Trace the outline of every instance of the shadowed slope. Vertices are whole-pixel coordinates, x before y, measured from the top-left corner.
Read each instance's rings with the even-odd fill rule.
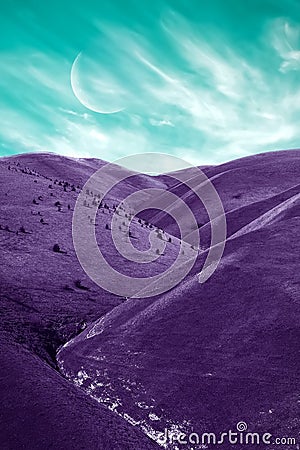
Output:
[[[272,197],[278,196],[299,184],[300,159],[300,151],[296,150],[287,152],[265,153],[244,158],[237,160],[218,166],[213,166],[203,169],[206,176],[210,179],[217,191],[221,199],[226,215],[232,211],[237,211]],[[161,176],[165,183],[168,184],[168,189],[181,197],[194,213],[200,228],[209,222],[207,211],[191,191],[182,184],[171,178],[167,181],[167,176]],[[151,216],[152,222],[170,233],[178,236],[178,227],[172,222],[169,219],[163,211]],[[194,169],[189,169],[180,172],[198,189],[199,177],[197,174],[193,178]],[[179,207],[181,201],[176,200],[171,210]],[[149,213],[146,212],[143,216],[149,219]],[[189,241],[189,236],[184,237]]]
[[[98,161],[80,161],[49,154],[41,155],[31,155],[0,159],[0,237],[1,271],[0,296],[1,302],[1,334],[0,341],[1,363],[1,423],[0,438],[1,448],[13,450],[23,448],[32,450],[45,448],[68,449],[88,448],[93,449],[148,449],[157,447],[139,431],[87,396],[57,373],[56,353],[60,346],[82,330],[86,325],[125,300],[108,293],[92,283],[84,273],[76,257],[72,243],[71,223],[74,205],[82,184],[104,162]],[[99,226],[104,236],[105,225],[111,214],[107,210],[105,214],[99,214]],[[60,252],[53,252],[54,244],[59,244]],[[75,284],[78,279],[81,283],[82,289]]]
[[[299,323],[299,190],[296,182],[299,178],[299,153],[292,152],[290,163],[288,152],[283,152],[276,181],[262,176],[263,173],[274,173],[275,165],[271,157],[259,168],[261,158],[253,157],[254,167],[250,164],[252,158],[246,158],[246,167],[241,169],[242,159],[238,164],[241,172],[246,206],[236,207],[231,211],[236,184],[230,182],[219,192],[227,206],[231,239],[227,243],[225,254],[215,274],[204,284],[199,284],[197,274],[201,269],[205,253],[199,256],[196,265],[186,280],[169,292],[151,299],[129,300],[116,308],[82,333],[59,351],[58,360],[62,372],[92,395],[102,401],[112,402],[119,413],[130,418],[149,434],[156,436],[167,426],[186,430],[219,432],[234,428],[237,422],[244,419],[252,431],[269,432],[276,436],[293,436],[299,438],[299,340],[300,336]],[[225,176],[216,179],[225,183]]]
[[[68,449],[77,450],[83,448],[94,450],[111,450],[112,448],[120,450],[130,450],[134,448],[153,449],[157,447],[153,444],[148,442],[142,434],[128,425],[125,421],[103,407],[87,396],[82,391],[71,384],[50,367],[42,362],[37,356],[20,345],[10,342],[9,335],[1,335],[0,342],[1,382],[1,407],[0,411],[1,425],[0,437],[2,449]]]

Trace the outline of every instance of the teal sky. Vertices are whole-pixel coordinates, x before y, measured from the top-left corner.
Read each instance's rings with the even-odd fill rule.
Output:
[[[91,0],[57,1],[10,0],[0,3],[0,156],[24,152],[51,151],[74,157],[97,157],[110,161],[129,154],[148,152],[169,153],[197,164],[215,164],[258,152],[300,147],[300,2],[296,0]]]

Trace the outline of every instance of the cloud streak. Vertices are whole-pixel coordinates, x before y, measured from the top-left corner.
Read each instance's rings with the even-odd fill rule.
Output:
[[[141,26],[141,18],[128,25],[119,21],[91,19],[94,35],[87,46],[76,47],[70,42],[64,43],[65,52],[56,51],[60,42],[52,36],[56,49],[34,48],[31,41],[23,48],[2,52],[0,62],[1,77],[0,84],[2,127],[0,135],[3,152],[10,148],[12,153],[20,151],[53,151],[71,156],[92,156],[110,160],[135,152],[160,151],[177,155],[199,165],[220,162],[258,152],[299,146],[300,92],[300,27],[288,17],[266,17],[262,23],[255,44],[249,39],[242,44],[234,43],[226,26],[218,27],[209,23],[199,23],[173,7],[161,7],[161,15],[154,14]],[[110,115],[98,114],[81,104],[71,91],[70,76],[72,62],[82,49],[82,56],[78,70],[78,79],[88,105],[93,104],[95,111],[120,105],[125,107],[124,111]]]

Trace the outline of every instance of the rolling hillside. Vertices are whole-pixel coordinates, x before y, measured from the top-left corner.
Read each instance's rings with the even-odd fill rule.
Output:
[[[185,186],[167,175],[153,177],[128,171],[117,166],[111,166],[107,178],[100,180],[100,190],[122,175],[129,177],[115,186],[101,204],[96,192],[82,190],[87,179],[106,162],[93,159],[73,159],[51,154],[30,154],[0,159],[0,248],[2,265],[0,290],[1,308],[0,352],[1,356],[1,448],[12,450],[22,448],[31,450],[44,448],[145,450],[160,447],[155,441],[164,429],[218,433],[235,427],[237,422],[245,421],[251,431],[269,432],[276,436],[299,437],[299,364],[300,359],[299,296],[299,195],[300,151],[286,151],[258,155],[203,169],[220,196],[226,213],[227,239],[224,255],[215,273],[207,282],[200,284],[198,278],[208,251],[211,229],[205,208]],[[128,277],[154,277],[169,269],[178,256],[182,256],[183,265],[196,258],[188,275],[173,289],[153,297],[133,298],[108,292],[93,282],[84,271],[77,258],[72,241],[72,220],[77,198],[82,191],[84,226],[94,228],[97,242],[110,265]],[[189,232],[180,240],[177,226],[168,214],[154,210],[143,211],[131,219],[132,210],[124,208],[117,215],[117,243],[127,248],[126,228],[130,225],[130,240],[133,246],[148,255],[143,264],[125,259],[117,249],[110,232],[112,218],[116,215],[117,205],[133,192],[150,188],[174,193],[178,198],[169,208],[180,212],[179,203],[183,201],[193,212],[200,231],[201,249],[191,248]],[[180,174],[201,190],[201,183],[188,169]],[[94,222],[93,207],[99,211]]]

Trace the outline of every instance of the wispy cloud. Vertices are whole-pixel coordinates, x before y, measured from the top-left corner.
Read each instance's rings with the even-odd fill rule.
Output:
[[[283,18],[279,18],[281,19],[276,20],[272,27],[271,32],[271,39],[274,47],[280,57],[282,61],[280,67],[281,72],[285,73],[291,70],[300,70],[300,28],[299,24],[293,24]]]
[[[141,153],[145,151],[160,151],[177,155],[199,164],[216,163],[262,151],[299,146],[300,94],[300,27],[288,17],[271,18],[261,27],[256,42],[233,43],[226,27],[217,27],[209,23],[198,24],[173,7],[165,7],[161,16],[153,14],[152,21],[144,29],[138,21],[135,27],[93,17],[89,23],[93,27],[94,35],[88,46],[70,46],[64,55],[52,49],[47,52],[29,45],[15,51],[2,51],[0,61],[1,78],[0,85],[2,126],[0,132],[2,148],[12,147],[12,151],[51,151],[77,156],[95,156],[110,160],[132,153]],[[74,95],[70,81],[71,64],[79,53],[83,56],[78,61],[76,81],[83,104]],[[124,107],[122,112],[115,114],[98,114],[94,111],[108,112]]]
[[[159,120],[152,118],[150,118],[149,121],[152,126],[156,126],[160,127],[161,126],[165,126],[174,127],[174,125],[170,120],[166,119]]]
[[[89,119],[90,115],[87,113],[79,113],[75,111],[62,108],[58,108],[61,109],[59,110],[69,115],[82,118],[86,120]]]

